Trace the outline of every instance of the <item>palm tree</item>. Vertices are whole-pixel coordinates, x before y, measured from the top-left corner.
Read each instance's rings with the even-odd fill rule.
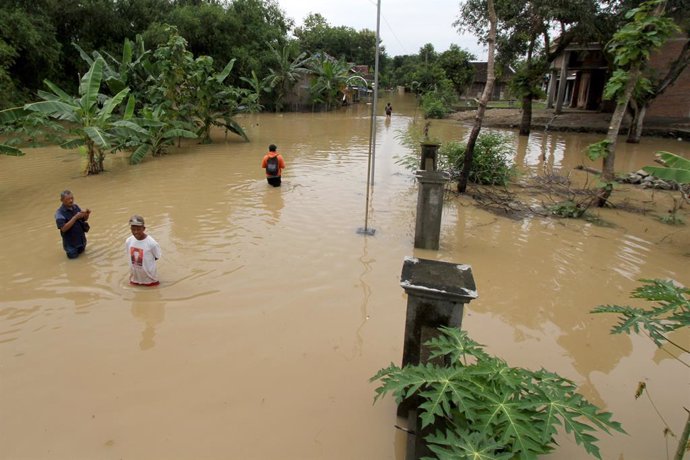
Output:
[[[281,111],[284,105],[284,101],[289,92],[297,82],[308,70],[305,66],[308,60],[305,52],[300,53],[296,58],[291,59],[291,46],[285,45],[280,52],[270,45],[269,46],[277,62],[276,68],[269,69],[269,74],[267,78],[267,84],[276,91],[276,112]]]

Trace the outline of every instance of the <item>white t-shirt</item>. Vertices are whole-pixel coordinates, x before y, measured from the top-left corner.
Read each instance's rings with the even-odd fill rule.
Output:
[[[152,285],[158,283],[156,260],[161,257],[161,250],[159,245],[154,238],[148,235],[142,240],[138,240],[132,235],[127,238],[126,243],[126,248],[130,266],[130,282],[134,284],[145,285]]]

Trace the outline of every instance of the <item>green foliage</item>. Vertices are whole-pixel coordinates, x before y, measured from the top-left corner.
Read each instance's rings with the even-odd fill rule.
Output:
[[[680,216],[679,216],[677,212],[670,211],[667,215],[662,216],[658,219],[663,223],[669,225],[684,225],[685,223],[684,219]]]
[[[294,33],[301,51],[314,54],[325,53],[341,61],[374,67],[375,58],[376,38],[375,32],[365,29],[358,31],[348,26],[331,26],[323,16],[317,13],[313,13],[305,18],[303,26],[295,29]],[[385,49],[380,47],[381,54],[385,56]]]
[[[272,52],[274,62],[273,67],[269,68],[269,74],[266,79],[266,83],[275,91],[275,107],[276,111],[281,111],[285,105],[285,100],[290,90],[294,87],[297,82],[308,70],[306,66],[308,62],[307,54],[303,52],[293,57],[294,50],[290,45],[285,45],[279,50],[269,46]]]
[[[70,149],[80,146],[85,146],[88,155],[87,174],[97,174],[103,171],[103,161],[106,151],[110,150],[113,139],[112,124],[116,118],[114,111],[127,96],[130,89],[126,88],[111,98],[100,94],[99,90],[102,80],[105,63],[102,58],[98,58],[93,63],[89,70],[80,81],[78,97],[71,96],[50,81],[46,80],[45,84],[52,92],[39,91],[39,96],[44,100],[28,104],[22,108],[6,111],[6,116],[29,116],[28,112],[35,112],[39,116],[33,120],[45,120],[49,118],[68,122],[68,136],[64,138],[61,147]]]
[[[421,96],[421,105],[424,116],[424,118],[439,119],[445,118],[451,112],[451,108],[446,103],[439,93],[435,92],[429,92]]]
[[[661,347],[668,339],[669,333],[682,328],[690,326],[690,289],[677,286],[671,281],[656,279],[641,279],[643,285],[637,288],[632,292],[631,297],[658,303],[649,309],[626,306],[612,305],[601,305],[592,310],[592,313],[613,313],[618,315],[620,321],[611,330],[612,334],[627,333],[639,333],[641,329],[645,331],[657,346]]]
[[[438,64],[444,71],[446,76],[451,82],[456,94],[461,96],[473,82],[475,70],[470,61],[477,59],[470,52],[460,49],[456,44],[451,44],[448,50],[440,54],[438,60]]]
[[[616,32],[607,46],[607,50],[614,56],[614,63],[617,67],[625,69],[636,63],[647,61],[652,50],[660,47],[672,33],[678,30],[672,19],[658,15],[656,11],[665,1],[661,0],[649,0],[630,10],[625,15],[628,22]]]
[[[669,152],[659,151],[657,155],[666,167],[658,167],[650,166],[642,167],[645,171],[660,179],[675,181],[679,184],[690,184],[690,161],[678,155]]]
[[[188,138],[196,138],[197,134],[181,127],[181,123],[172,121],[165,114],[162,107],[158,106],[154,111],[147,107],[141,110],[140,118],[132,118],[126,114],[125,119],[117,121],[113,124],[119,142],[117,146],[117,150],[127,150],[131,151],[129,159],[130,164],[139,164],[149,152],[152,156],[158,156],[164,153],[166,146],[173,144],[176,139],[181,137]]]
[[[509,83],[509,88],[512,95],[519,99],[527,98],[534,99],[543,99],[545,94],[541,87],[543,83],[543,76],[548,70],[547,61],[543,60],[534,60],[530,62],[523,61],[518,64],[515,73]]]
[[[600,410],[577,393],[577,387],[572,381],[542,369],[537,371],[511,367],[502,360],[486,353],[481,345],[470,339],[465,332],[457,329],[442,327],[440,336],[425,343],[431,349],[431,359],[445,359],[449,364],[443,366],[430,363],[402,368],[392,364],[372,377],[370,381],[380,381],[375,400],[391,392],[398,403],[415,395],[422,399],[418,409],[422,428],[435,424],[436,431],[425,439],[430,449],[440,458],[490,458],[495,459],[532,458],[552,451],[556,444],[554,437],[561,425],[591,456],[601,458],[594,431],[598,429],[608,433],[614,430],[624,432],[620,424],[611,419],[611,414]]]
[[[548,207],[549,211],[554,215],[561,217],[568,218],[580,218],[584,216],[586,212],[587,208],[580,203],[571,200],[567,200],[555,204]]]
[[[608,154],[608,149],[611,143],[611,142],[605,139],[604,140],[591,144],[587,148],[586,154],[590,160],[595,161],[601,158],[605,158]]]
[[[501,134],[492,132],[481,133],[478,138],[474,150],[473,163],[468,178],[473,183],[485,185],[506,185],[515,173],[515,169],[511,162],[510,157],[513,152],[512,142],[509,138]],[[458,172],[461,170],[465,154],[465,146],[463,146],[454,165]]]
[[[310,94],[313,102],[325,104],[327,110],[331,107],[339,105],[340,97],[348,79],[352,66],[343,61],[337,61],[321,53],[311,58],[308,63],[308,67],[313,77],[310,86]]]

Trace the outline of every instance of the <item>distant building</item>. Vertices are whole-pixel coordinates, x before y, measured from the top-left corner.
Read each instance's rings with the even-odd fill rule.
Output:
[[[547,108],[555,107],[558,113],[565,108],[611,112],[615,109],[615,102],[603,100],[604,87],[611,73],[603,52],[603,47],[600,43],[570,44],[551,64],[547,94]],[[651,102],[645,118],[647,122],[690,122],[690,67],[686,67],[683,72],[665,92]],[[649,66],[659,76],[665,74],[671,62],[675,60],[689,38],[678,36],[670,40],[651,56]]]
[[[462,96],[466,98],[474,98],[479,99],[483,92],[487,79],[488,62],[481,62],[475,61],[470,63],[474,69],[474,78],[470,88]],[[494,83],[493,91],[490,100],[500,100],[508,98],[507,84],[510,79],[515,73],[510,67],[497,72],[497,77]]]

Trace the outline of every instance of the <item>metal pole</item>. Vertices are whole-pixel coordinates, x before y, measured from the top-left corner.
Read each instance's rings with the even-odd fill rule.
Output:
[[[380,0],[377,0],[377,19],[376,38],[375,51],[374,82],[374,87],[370,129],[368,162],[367,175],[366,201],[365,210],[365,221],[364,228],[360,228],[356,231],[361,234],[370,235],[374,234],[376,230],[368,228],[369,207],[370,195],[370,189],[374,182],[374,169],[375,153],[376,131],[376,119],[378,91],[379,59],[380,13]]]
[[[371,175],[371,184],[374,185],[375,160],[376,140],[376,125],[377,107],[379,83],[379,65],[380,43],[380,18],[381,0],[377,0],[377,14],[376,37],[375,51],[374,84],[374,88],[372,110],[373,114],[372,118],[371,135],[372,140],[371,143],[372,158]]]

